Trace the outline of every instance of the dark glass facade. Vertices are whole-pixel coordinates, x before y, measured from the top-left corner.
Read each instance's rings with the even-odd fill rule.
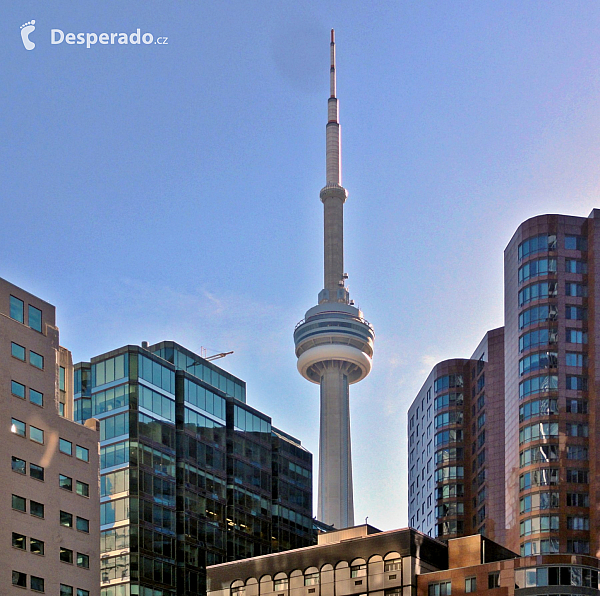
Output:
[[[273,428],[269,417],[246,404],[246,383],[172,341],[148,347],[127,346],[75,366],[75,419],[81,422],[90,417],[100,420],[101,458],[101,596],[156,596],[195,595],[205,590],[205,567],[210,565],[312,544],[312,456],[297,440]]]

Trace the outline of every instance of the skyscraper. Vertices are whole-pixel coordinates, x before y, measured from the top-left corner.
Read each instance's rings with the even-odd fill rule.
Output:
[[[559,215],[543,215],[526,220],[516,231],[504,252],[505,290],[504,356],[490,352],[481,372],[475,360],[463,361],[464,371],[452,370],[453,378],[445,381],[444,363],[438,364],[409,411],[410,502],[410,522],[419,528],[429,504],[435,504],[431,521],[439,537],[462,535],[476,530],[487,534],[495,521],[496,539],[522,555],[563,553],[599,555],[600,547],[599,479],[600,403],[596,388],[600,385],[600,371],[597,353],[600,337],[600,210],[593,210],[588,218]],[[484,370],[491,364],[503,368],[504,386],[488,389],[489,374]],[[504,514],[492,511],[490,495],[504,490]],[[419,434],[414,427],[425,422],[427,430],[423,440],[428,447],[416,449]],[[490,454],[496,466],[500,453],[504,464],[500,472],[490,473]],[[430,384],[433,392],[428,403],[426,393]],[[453,486],[460,486],[464,494],[459,497]],[[453,396],[461,394],[460,406]],[[431,484],[421,482],[431,476]],[[479,388],[480,373],[485,375]]]
[[[470,359],[451,359],[436,364],[409,409],[408,418],[409,460],[409,525],[425,533],[444,540],[479,532],[501,543],[504,539],[504,382],[504,328],[488,331]]]
[[[194,596],[204,591],[205,566],[312,544],[312,456],[298,440],[271,426],[271,418],[246,403],[246,383],[175,342],[162,342],[154,345],[124,346],[75,366],[75,419],[82,421],[92,416],[100,421],[101,596]]]
[[[336,91],[335,38],[331,30],[330,97],[328,101],[328,120],[326,128],[326,184],[319,194],[324,206],[324,288],[318,295],[318,305],[308,310],[303,321],[296,326],[294,337],[298,369],[304,378],[320,386],[320,422],[318,508],[317,515],[320,520],[337,528],[354,526],[349,404],[349,385],[364,379],[370,373],[373,353],[374,330],[350,298],[345,283],[348,275],[344,272],[343,253],[343,206],[347,197],[347,190],[342,186],[341,171],[341,151],[338,103]]]
[[[92,419],[84,426],[73,423],[73,366],[70,352],[59,345],[59,331],[55,324],[54,306],[0,278],[0,386],[1,410],[0,473],[3,489],[0,493],[0,544],[0,594],[19,594],[24,588],[33,592],[69,596],[92,596],[98,593],[99,551],[98,442],[97,422]]]

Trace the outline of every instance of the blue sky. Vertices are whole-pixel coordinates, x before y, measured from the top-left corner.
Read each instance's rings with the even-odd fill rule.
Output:
[[[22,2],[3,5],[0,81],[0,275],[56,305],[62,341],[78,361],[125,344],[172,339],[196,350],[236,352],[218,363],[248,382],[248,402],[272,416],[274,424],[297,436],[316,455],[318,447],[318,389],[297,374],[291,332],[322,289],[322,207],[318,194],[325,181],[324,151],[330,28],[336,28],[344,183],[350,194],[345,208],[346,258],[350,292],[377,332],[374,368],[369,378],[351,389],[356,518],[386,529],[407,525],[406,410],[435,362],[449,357],[468,357],[486,330],[503,324],[502,252],[520,221],[545,212],[585,216],[598,205],[600,136],[599,38],[600,6],[597,2],[478,2],[226,1]],[[51,45],[50,32],[136,32],[168,37],[168,45]],[[20,26],[35,18],[34,49],[27,52],[21,43]]]

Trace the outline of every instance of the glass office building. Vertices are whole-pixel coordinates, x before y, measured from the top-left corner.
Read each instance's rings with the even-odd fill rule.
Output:
[[[152,346],[126,346],[75,366],[75,419],[82,422],[91,417],[100,419],[101,513],[101,596],[168,596],[196,594],[205,590],[205,566],[312,544],[312,455],[294,438],[272,427],[270,417],[246,404],[246,383],[174,342],[162,342]]]

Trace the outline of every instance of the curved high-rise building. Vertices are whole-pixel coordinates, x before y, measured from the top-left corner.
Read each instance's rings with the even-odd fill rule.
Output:
[[[324,289],[319,293],[318,305],[308,310],[303,321],[298,324],[294,333],[298,370],[307,380],[320,385],[320,441],[319,448],[318,519],[337,528],[354,526],[349,404],[349,386],[365,378],[370,372],[373,353],[374,330],[349,298],[343,262],[343,207],[348,194],[341,181],[341,151],[338,101],[336,93],[335,44],[334,33],[332,29],[331,43],[330,97],[328,101],[328,120],[326,128],[326,184],[319,194],[324,206]]]

